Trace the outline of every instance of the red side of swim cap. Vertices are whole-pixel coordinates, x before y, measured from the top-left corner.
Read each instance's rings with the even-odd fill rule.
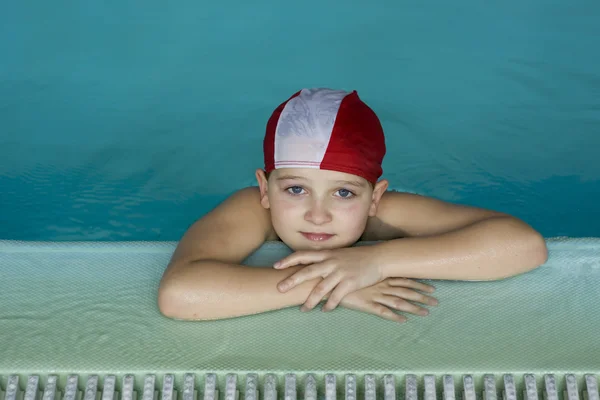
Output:
[[[378,118],[371,108],[361,101],[355,90],[343,99],[339,109],[327,150],[321,164],[321,169],[326,169],[349,173],[361,176],[371,182],[376,182],[382,174],[382,163],[386,150],[384,133]]]
[[[359,97],[356,91],[350,92],[328,89],[304,89],[295,94],[275,109],[268,122],[264,142],[264,153],[265,169],[267,173],[280,168],[317,168],[348,173],[360,176],[373,183],[377,181],[382,174],[382,163],[386,150],[384,133],[378,117]]]

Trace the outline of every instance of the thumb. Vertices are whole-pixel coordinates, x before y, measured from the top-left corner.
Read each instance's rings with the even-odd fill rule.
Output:
[[[324,260],[325,256],[322,252],[308,251],[298,251],[282,259],[274,264],[274,269],[282,269],[293,266],[298,265],[305,265],[320,262]]]

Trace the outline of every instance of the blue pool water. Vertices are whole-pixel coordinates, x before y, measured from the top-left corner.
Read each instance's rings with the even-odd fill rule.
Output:
[[[422,2],[305,1],[301,2],[243,1],[213,2],[176,1],[58,2],[5,2],[0,7],[0,239],[39,240],[177,240],[190,224],[238,188],[254,183],[254,169],[262,165],[261,145],[266,120],[274,107],[301,87],[323,86],[356,90],[378,112],[387,134],[388,151],[383,172],[393,188],[511,213],[536,227],[545,236],[600,236],[600,55],[600,2],[589,0],[569,2],[565,0]]]

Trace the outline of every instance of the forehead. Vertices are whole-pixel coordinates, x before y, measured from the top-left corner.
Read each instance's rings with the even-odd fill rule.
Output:
[[[274,179],[276,181],[282,182],[295,180],[296,181],[304,181],[315,184],[330,184],[332,185],[347,184],[359,187],[364,187],[368,186],[367,180],[356,175],[336,171],[324,170],[312,168],[284,168],[274,170],[271,175]]]

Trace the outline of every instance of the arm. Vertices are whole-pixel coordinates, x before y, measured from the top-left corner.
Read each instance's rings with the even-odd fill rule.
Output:
[[[371,224],[371,235],[373,239],[388,239],[388,241],[373,245],[374,255],[382,270],[383,276],[400,276],[410,278],[462,280],[489,280],[500,279],[526,272],[546,262],[548,255],[545,240],[540,234],[524,222],[509,215],[484,209],[453,204],[435,199],[406,193],[387,193],[381,203],[377,218]]]
[[[226,318],[262,312],[302,304],[318,280],[309,281],[288,293],[282,294],[277,289],[277,282],[294,272],[294,270],[285,271],[240,265],[242,261],[269,239],[271,232],[270,214],[260,206],[258,188],[247,188],[236,193],[209,213],[193,224],[180,240],[160,283],[158,294],[158,305],[162,314],[170,318],[202,320]]]
[[[497,280],[524,273],[546,262],[547,258],[547,251],[544,238],[523,222],[511,216],[487,218],[456,230],[431,236],[396,239],[373,245],[374,256],[381,268],[383,277],[398,277],[430,279],[463,280]]]
[[[167,277],[163,280],[159,294],[159,306],[163,315],[174,319],[201,320],[221,319],[254,314],[299,305],[305,301],[311,291],[320,279],[308,281],[286,293],[280,293],[276,286],[279,281],[296,272],[299,267],[284,271],[275,270],[271,268],[251,267],[208,260],[202,260],[184,264],[173,270],[178,276],[174,279]]]
[[[220,319],[253,314],[302,304],[314,288],[322,279],[318,278],[306,281],[293,289],[283,294],[276,289],[277,282],[298,271],[302,267],[293,267],[283,271],[266,268],[251,268],[209,261],[205,262],[190,263],[179,270],[180,286],[175,290],[163,289],[161,310],[165,316],[177,319],[196,320]],[[403,323],[407,319],[392,310],[424,316],[428,314],[428,310],[413,303],[421,303],[432,306],[437,305],[437,300],[416,290],[432,294],[434,287],[407,279],[386,279],[381,282],[350,294],[342,300],[341,305],[347,308],[377,315],[383,318]],[[330,292],[322,298],[328,300]],[[167,299],[168,295],[174,295],[173,299]],[[205,279],[201,274],[205,274],[210,279]]]

